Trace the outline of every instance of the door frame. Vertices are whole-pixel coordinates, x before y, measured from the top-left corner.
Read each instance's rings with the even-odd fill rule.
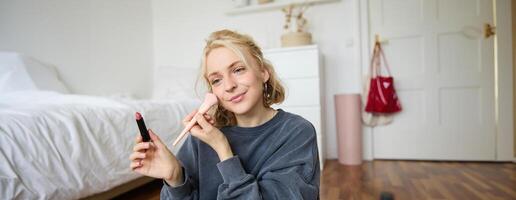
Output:
[[[511,0],[493,0],[494,7],[494,26],[496,26],[495,45],[495,115],[496,119],[495,148],[495,161],[511,161],[515,158],[514,151],[513,97],[513,65],[512,61],[513,57],[512,40],[512,29]],[[357,38],[357,48],[355,48],[355,66],[361,66],[362,75],[368,71],[368,67],[371,48],[369,37],[369,0],[354,0],[355,12],[353,17],[355,22],[354,29],[354,37]],[[363,126],[363,156],[365,160],[373,160],[374,145],[373,144],[373,128]]]

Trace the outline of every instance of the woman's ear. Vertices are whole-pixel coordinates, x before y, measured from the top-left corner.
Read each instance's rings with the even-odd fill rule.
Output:
[[[263,68],[262,71],[263,83],[267,82],[269,80],[270,76],[269,71],[265,68]]]

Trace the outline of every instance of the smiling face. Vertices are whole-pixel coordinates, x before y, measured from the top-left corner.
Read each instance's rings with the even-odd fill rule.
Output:
[[[244,60],[231,50],[225,47],[218,47],[210,51],[206,57],[206,77],[213,93],[217,96],[221,105],[227,110],[232,112],[236,115],[245,115],[254,109],[258,106],[264,107],[263,102],[263,83],[267,81],[269,77],[269,73],[265,70],[260,68],[257,63],[246,51],[242,51],[246,60],[247,60],[248,65],[245,64]]]

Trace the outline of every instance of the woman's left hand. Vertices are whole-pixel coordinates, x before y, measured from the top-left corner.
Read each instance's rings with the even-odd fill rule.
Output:
[[[192,118],[196,118],[197,124],[193,126],[190,132],[192,136],[196,137],[214,149],[217,153],[221,161],[225,160],[233,156],[233,153],[226,137],[219,129],[213,126],[214,122],[213,118],[207,114],[196,114],[195,115],[196,111],[194,111],[183,120],[183,124],[186,125]]]

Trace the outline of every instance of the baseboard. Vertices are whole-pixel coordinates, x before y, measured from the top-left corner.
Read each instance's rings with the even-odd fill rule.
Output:
[[[82,200],[104,200],[111,199],[119,195],[146,184],[157,179],[149,177],[143,176],[141,177],[136,179],[118,186],[107,191],[89,196],[85,198],[81,199]]]

